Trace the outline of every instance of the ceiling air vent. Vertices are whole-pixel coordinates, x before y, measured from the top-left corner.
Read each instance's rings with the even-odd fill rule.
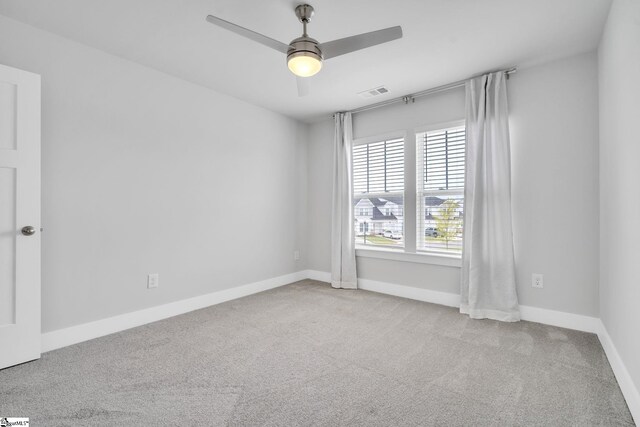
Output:
[[[390,91],[385,86],[381,86],[376,88],[367,90],[362,92],[359,92],[358,95],[364,98],[370,98],[388,93]]]

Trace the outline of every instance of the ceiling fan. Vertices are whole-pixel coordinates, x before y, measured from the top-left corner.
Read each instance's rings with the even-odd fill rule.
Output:
[[[295,14],[303,25],[303,35],[291,41],[289,45],[283,43],[266,36],[227,21],[212,15],[207,16],[206,21],[231,31],[283,53],[287,55],[287,62],[289,70],[298,77],[298,90],[300,97],[308,94],[308,87],[301,77],[311,77],[320,71],[324,60],[394,40],[402,37],[402,28],[397,26],[361,34],[324,43],[320,43],[307,35],[307,26],[314,12],[314,8],[307,4],[300,4],[295,9]]]

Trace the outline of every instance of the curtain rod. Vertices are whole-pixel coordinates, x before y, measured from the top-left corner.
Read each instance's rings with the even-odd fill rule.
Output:
[[[354,114],[390,105],[401,102],[407,104],[410,102],[414,102],[415,98],[433,94],[463,86],[464,86],[467,81],[474,78],[488,73],[482,73],[482,74],[444,85],[400,97],[358,108],[348,111],[344,111]],[[511,67],[511,68],[495,71],[496,72],[502,72],[508,76],[513,73],[517,72],[517,67]],[[335,117],[334,113],[333,117]]]

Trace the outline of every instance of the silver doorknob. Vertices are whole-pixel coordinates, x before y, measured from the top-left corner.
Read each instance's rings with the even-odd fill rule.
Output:
[[[26,226],[21,229],[22,234],[26,236],[30,236],[34,234],[35,234],[36,230],[35,227],[31,226]]]

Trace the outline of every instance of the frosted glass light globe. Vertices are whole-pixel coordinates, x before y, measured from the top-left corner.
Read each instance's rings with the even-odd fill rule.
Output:
[[[322,61],[315,54],[308,52],[298,52],[289,57],[288,62],[288,67],[293,74],[302,77],[309,77],[318,73],[322,67]]]

